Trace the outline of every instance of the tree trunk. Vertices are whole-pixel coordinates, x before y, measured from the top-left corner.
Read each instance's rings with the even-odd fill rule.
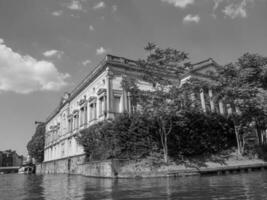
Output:
[[[234,127],[236,138],[238,153],[238,155],[242,155],[241,150],[241,148],[239,136],[239,129],[235,124]]]
[[[168,135],[164,134],[164,162],[167,163],[168,163],[168,147],[167,140],[167,136]]]

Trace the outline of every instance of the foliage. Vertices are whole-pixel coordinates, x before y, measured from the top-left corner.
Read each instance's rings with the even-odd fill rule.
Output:
[[[256,147],[256,151],[259,156],[259,158],[263,159],[263,160],[267,161],[267,144],[261,144],[263,145],[259,145]]]
[[[152,43],[148,43],[145,50],[148,54],[147,58],[138,62],[144,73],[142,79],[151,85],[151,90],[145,91],[138,88],[136,82],[126,76],[122,82],[122,87],[127,91],[131,93],[134,104],[139,106],[139,111],[146,113],[150,121],[153,121],[158,127],[156,131],[157,135],[159,136],[165,162],[168,162],[168,138],[174,127],[174,122],[172,119],[179,114],[179,105],[176,101],[181,101],[178,93],[174,93],[172,87],[178,87],[179,85],[180,76],[185,72],[185,67],[181,63],[188,58],[186,53],[182,51],[178,51],[170,48],[164,49],[161,48]]]
[[[153,149],[157,149],[156,144],[156,137],[152,134],[153,124],[149,122],[147,118],[137,113],[130,115],[126,113],[117,116],[114,120],[101,122],[91,126],[87,129],[81,132],[77,139],[81,145],[82,144],[89,159],[94,160],[101,160],[114,158],[127,159],[136,159],[144,157],[151,153]]]
[[[32,137],[30,141],[28,142],[27,147],[28,152],[30,156],[36,160],[36,162],[42,162],[44,158],[44,153],[45,135],[45,124],[43,123],[41,124],[39,124],[36,128],[35,133]]]
[[[260,56],[256,54],[251,54],[247,53],[242,56],[236,63],[232,63],[223,67],[219,73],[218,84],[216,89],[217,95],[217,99],[223,99],[224,102],[232,105],[236,108],[236,112],[230,116],[230,118],[234,125],[238,148],[239,153],[242,154],[244,153],[245,141],[243,135],[245,129],[252,126],[256,128],[258,132],[264,127],[267,121],[266,96],[266,74],[267,58]]]
[[[170,149],[170,157],[189,156],[193,156],[205,154],[211,154],[216,153],[229,148],[235,145],[235,141],[234,132],[231,121],[226,119],[221,115],[215,113],[211,114],[207,114],[202,112],[196,111],[191,112],[185,111],[180,118],[175,119],[180,121],[179,126],[175,126],[173,133],[171,134],[169,147]]]
[[[93,125],[89,128],[85,130],[81,131],[80,135],[77,136],[77,138],[78,142],[82,144],[84,148],[84,150],[89,159],[97,160],[101,160],[107,158],[111,158],[113,157],[112,152],[113,154],[112,148],[114,143],[113,138],[110,139],[111,136],[109,131],[112,126],[112,124],[111,123],[107,121],[103,121]]]
[[[125,113],[118,116],[113,121],[106,121],[98,123],[81,132],[77,139],[83,146],[89,160],[102,160],[115,158],[120,159],[133,159],[148,158],[152,160],[156,163],[159,158],[163,152],[161,139],[157,132],[159,124],[146,114],[137,112],[131,115]],[[194,156],[204,154],[209,154],[216,153],[229,148],[235,145],[235,138],[233,133],[232,122],[220,115],[216,114],[207,115],[207,114],[200,112],[188,112],[183,112],[177,117],[173,117],[171,120],[174,125],[169,136],[168,145],[168,156],[174,159],[182,158],[180,156]]]

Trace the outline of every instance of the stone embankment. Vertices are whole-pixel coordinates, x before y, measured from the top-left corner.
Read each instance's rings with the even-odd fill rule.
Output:
[[[82,175],[90,177],[113,178],[130,178],[153,177],[187,176],[198,175],[217,175],[235,173],[244,173],[259,170],[267,170],[267,163],[259,159],[227,160],[223,162],[215,162],[213,161],[201,163],[201,165],[197,164],[197,166],[195,162],[189,162],[181,164],[171,164],[167,165],[155,166],[149,164],[144,160],[138,162],[134,161],[124,160],[112,160],[89,162],[85,162],[85,155],[81,155],[79,156],[71,157],[63,159],[52,161],[45,162],[41,164],[37,165],[36,172],[38,174],[58,174],[62,173],[67,174],[73,174]]]

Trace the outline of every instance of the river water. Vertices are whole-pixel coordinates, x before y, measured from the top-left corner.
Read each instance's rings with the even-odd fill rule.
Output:
[[[200,199],[207,200],[211,199],[216,200],[228,199],[253,200],[251,199],[267,200],[267,172],[256,172],[254,173],[217,176],[174,178],[133,179],[121,179],[117,180],[89,178],[87,177],[71,175],[46,175],[42,176],[32,175],[24,175],[12,174],[0,175],[0,200],[97,200],[101,199],[110,200],[140,199],[163,200],[190,199],[195,200]]]

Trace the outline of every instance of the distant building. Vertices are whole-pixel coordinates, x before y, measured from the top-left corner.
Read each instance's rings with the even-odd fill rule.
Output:
[[[17,151],[7,150],[5,151],[0,151],[0,167],[18,166],[21,166],[23,162],[23,156],[19,156],[16,152]]]
[[[102,120],[113,118],[117,113],[128,112],[132,112],[131,95],[122,89],[121,84],[122,77],[126,75],[138,80],[138,86],[142,89],[147,90],[152,88],[152,86],[140,78],[144,75],[143,70],[138,66],[136,62],[125,58],[107,55],[105,59],[98,65],[94,69],[71,93],[66,93],[56,110],[47,118],[46,123],[45,143],[44,162],[66,158],[67,159],[75,156],[79,156],[84,154],[82,146],[78,144],[75,138],[80,131]],[[188,64],[190,68],[189,73],[184,76],[181,82],[182,84],[192,77],[197,77],[205,79],[209,79],[211,76],[216,75],[218,66],[212,59],[209,59],[192,65]],[[212,91],[200,91],[200,93],[195,95],[201,102],[202,108],[204,112],[209,111],[216,111],[222,114],[226,112],[231,112],[231,109],[227,109],[223,102],[216,103],[212,101]],[[176,75],[169,73],[166,75],[171,79],[176,80]]]
[[[0,168],[2,166],[3,154],[0,150]]]

